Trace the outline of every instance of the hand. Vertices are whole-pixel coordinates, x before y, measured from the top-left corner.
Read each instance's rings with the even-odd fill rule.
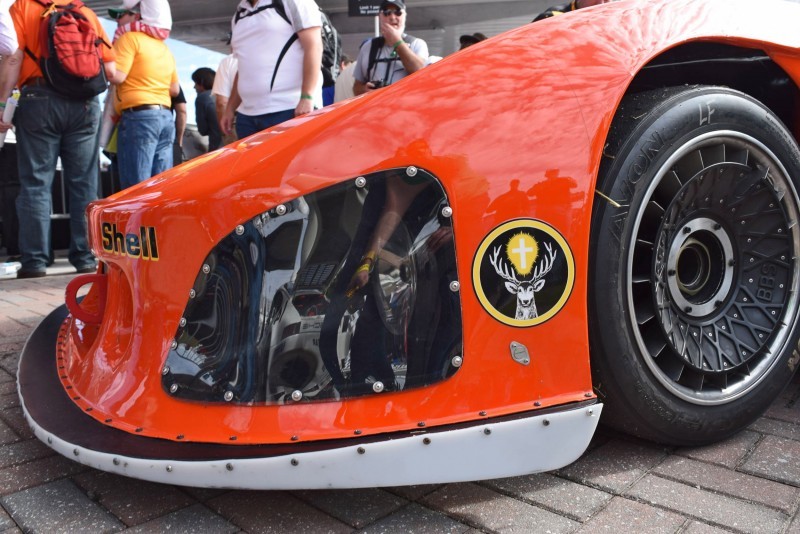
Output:
[[[5,123],[0,120],[0,133],[4,133],[11,129],[13,124],[9,123]]]
[[[370,92],[375,90],[378,89],[372,82],[367,82],[365,85],[366,92]]]
[[[346,297],[349,298],[356,294],[358,291],[366,285],[369,279],[370,274],[368,270],[358,270],[352,277],[348,286],[346,293]]]
[[[313,101],[308,99],[301,98],[298,103],[294,111],[295,117],[307,114],[313,111]]]
[[[385,45],[392,47],[396,43],[402,39],[402,32],[399,28],[392,25],[386,19],[382,19],[380,25],[380,31],[385,40]]]
[[[220,128],[224,135],[232,135],[233,133],[234,114],[233,111],[226,108],[222,116],[220,123]]]

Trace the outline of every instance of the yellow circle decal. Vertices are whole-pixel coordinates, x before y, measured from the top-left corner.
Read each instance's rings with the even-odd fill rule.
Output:
[[[472,271],[473,283],[478,299],[489,314],[502,323],[516,327],[528,327],[540,324],[550,319],[560,311],[570,296],[574,283],[575,267],[571,249],[561,234],[547,223],[533,219],[517,219],[500,225],[484,238],[474,258]]]

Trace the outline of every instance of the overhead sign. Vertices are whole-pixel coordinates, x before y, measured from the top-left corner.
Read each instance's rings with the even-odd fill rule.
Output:
[[[382,0],[348,0],[348,5],[349,9],[348,13],[350,17],[367,16],[378,16],[380,6]]]

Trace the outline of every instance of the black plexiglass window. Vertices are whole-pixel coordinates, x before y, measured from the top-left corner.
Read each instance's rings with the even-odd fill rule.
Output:
[[[198,273],[193,290],[162,373],[163,387],[173,396],[184,399],[236,403],[278,403],[336,399],[364,395],[381,395],[440,382],[455,372],[463,359],[460,297],[451,285],[457,278],[452,226],[443,211],[448,199],[435,177],[421,170],[404,168],[371,174],[286,202],[237,227],[211,251]]]

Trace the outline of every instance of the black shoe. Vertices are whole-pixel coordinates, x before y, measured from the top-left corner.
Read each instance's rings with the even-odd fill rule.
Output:
[[[76,268],[76,272],[80,274],[83,274],[94,273],[97,271],[97,267],[93,265],[87,265],[89,266],[79,267],[81,268]]]
[[[46,271],[33,271],[19,270],[16,274],[16,278],[19,279],[40,278],[46,276]]]

